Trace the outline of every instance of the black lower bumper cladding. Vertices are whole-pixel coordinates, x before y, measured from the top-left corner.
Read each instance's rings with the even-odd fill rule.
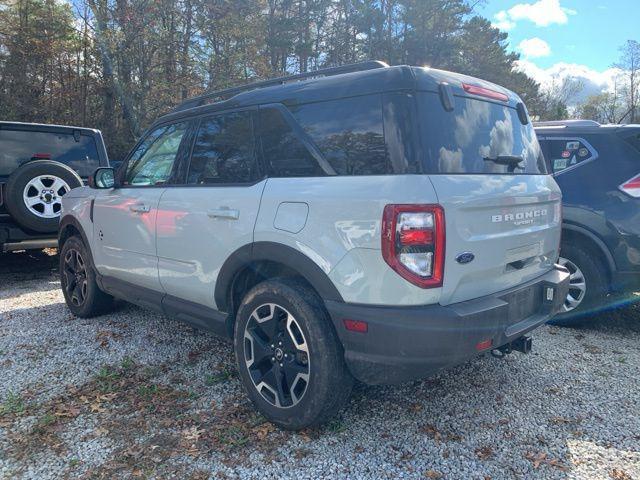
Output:
[[[569,283],[569,272],[561,266],[556,266],[553,270],[531,281],[506,291],[475,299],[446,306],[436,305],[402,307],[392,306],[372,306],[329,301],[325,302],[344,348],[347,365],[356,379],[369,384],[393,384],[423,378],[443,368],[461,363],[481,353],[499,348],[516,340],[550,319],[560,310],[567,294]],[[345,328],[344,320],[354,320],[368,323],[366,333],[350,331]]]

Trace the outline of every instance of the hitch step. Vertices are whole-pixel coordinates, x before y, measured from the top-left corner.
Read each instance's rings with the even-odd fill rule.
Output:
[[[527,336],[522,336],[511,343],[511,350],[518,351],[525,354],[530,353],[532,346],[532,338]]]
[[[511,342],[491,351],[491,355],[497,358],[503,358],[514,351],[517,351],[526,354],[530,352],[532,348],[532,338],[528,336],[523,336]]]

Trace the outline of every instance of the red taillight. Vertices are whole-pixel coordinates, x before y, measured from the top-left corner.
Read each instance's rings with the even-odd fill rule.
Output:
[[[439,205],[387,205],[384,210],[382,225],[382,254],[385,261],[401,276],[412,283],[423,288],[432,288],[442,286],[444,268],[445,238],[444,209]]]
[[[50,159],[51,159],[51,154],[49,153],[35,153],[32,157],[33,160]]]
[[[481,96],[492,99],[500,101],[507,102],[509,98],[505,93],[499,92],[483,87],[475,85],[463,83],[462,86],[465,91],[470,94]]]
[[[637,175],[624,183],[619,187],[622,191],[635,198],[640,198],[640,175]]]

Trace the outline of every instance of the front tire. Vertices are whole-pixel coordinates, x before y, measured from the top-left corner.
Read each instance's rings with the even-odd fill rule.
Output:
[[[608,292],[608,273],[605,266],[600,260],[581,245],[567,243],[562,245],[559,263],[567,268],[570,273],[570,288],[561,313],[548,323],[560,326],[573,326],[585,322],[605,304],[605,299]]]
[[[353,386],[353,379],[345,365],[342,348],[321,301],[312,289],[288,279],[266,280],[253,288],[245,297],[237,313],[234,335],[234,344],[237,364],[241,379],[249,397],[257,409],[268,419],[282,428],[295,430],[324,423],[337,413],[347,401]]]
[[[77,236],[73,236],[64,243],[59,255],[61,285],[66,304],[73,314],[82,318],[90,318],[108,312],[112,307],[114,298],[100,290],[96,282],[96,277],[89,253],[81,238]]]

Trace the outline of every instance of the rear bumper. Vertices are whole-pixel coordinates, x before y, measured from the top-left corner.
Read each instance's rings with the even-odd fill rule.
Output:
[[[344,347],[347,365],[356,379],[369,384],[392,384],[423,378],[442,368],[459,364],[485,351],[497,348],[513,341],[546,322],[559,311],[568,291],[569,274],[563,267],[557,266],[551,271],[527,283],[506,291],[472,300],[446,306],[435,305],[407,307],[369,306],[330,301],[325,302],[333,322]],[[369,331],[362,333],[345,330],[344,319],[367,321]],[[491,340],[491,346],[481,350],[477,349],[477,344]],[[553,300],[547,300],[547,289],[553,289]]]

